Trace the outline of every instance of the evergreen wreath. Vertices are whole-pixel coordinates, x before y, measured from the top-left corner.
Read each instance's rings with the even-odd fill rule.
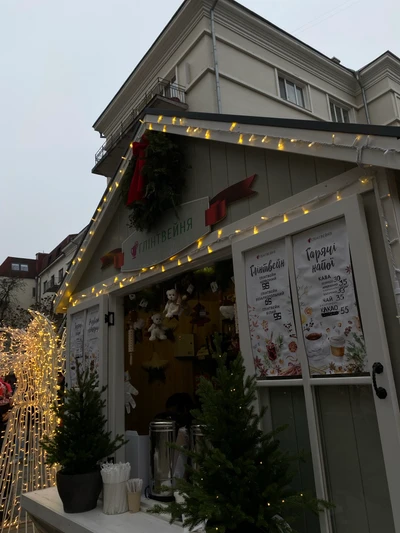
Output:
[[[148,142],[145,161],[142,173],[144,180],[144,196],[142,200],[135,201],[127,207],[131,210],[128,225],[140,231],[150,231],[159,220],[161,215],[167,210],[171,208],[175,209],[180,205],[182,190],[185,184],[185,172],[186,168],[183,155],[179,141],[179,137],[161,132],[147,131],[145,135]],[[126,206],[130,185],[138,158],[132,157],[125,172],[121,185],[122,196]]]

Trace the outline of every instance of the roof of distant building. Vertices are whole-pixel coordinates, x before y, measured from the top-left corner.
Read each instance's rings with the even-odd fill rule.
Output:
[[[36,259],[15,257],[8,256],[3,262],[0,266],[0,276],[5,277],[18,277],[28,279],[35,279],[37,273],[36,268],[37,264]]]

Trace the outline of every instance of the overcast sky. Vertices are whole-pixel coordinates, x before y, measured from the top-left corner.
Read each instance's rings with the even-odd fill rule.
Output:
[[[146,2],[133,0],[0,0],[0,101],[1,111],[0,154],[0,263],[7,256],[33,257],[39,251],[49,252],[68,234],[77,232],[88,223],[105,186],[105,178],[91,174],[95,152],[103,142],[92,129],[92,125],[179,6],[182,0],[150,0]],[[348,67],[358,69],[388,49],[400,56],[400,2],[396,0],[334,0],[330,2],[318,0],[241,0],[244,5],[329,56],[336,56]]]

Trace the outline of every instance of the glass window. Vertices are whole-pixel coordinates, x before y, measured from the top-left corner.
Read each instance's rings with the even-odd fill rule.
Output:
[[[286,79],[280,76],[278,80],[279,82],[279,89],[281,98],[282,98],[301,107],[305,107],[304,91],[302,87],[293,82]]]
[[[14,271],[19,271],[20,269],[20,265],[15,263],[12,263],[11,265],[11,269]]]
[[[48,283],[46,280],[43,285],[43,291],[44,293],[48,291],[47,290]]]
[[[62,283],[63,277],[63,269],[60,269],[58,273],[58,283]]]
[[[55,276],[53,275],[51,276],[50,285],[52,287],[54,287],[55,283]]]
[[[28,272],[29,269],[27,264],[21,264],[20,266],[20,270],[23,271]]]
[[[36,287],[33,287],[32,290],[32,297],[35,298],[36,296]]]
[[[331,117],[333,122],[344,123],[350,123],[349,110],[335,103],[330,102],[330,107]]]

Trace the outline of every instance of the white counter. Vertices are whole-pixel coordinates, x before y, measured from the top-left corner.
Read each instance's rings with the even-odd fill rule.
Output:
[[[176,525],[171,525],[163,519],[145,512],[123,514],[110,516],[103,514],[100,504],[96,509],[85,513],[73,514],[64,513],[62,503],[59,497],[56,487],[23,494],[21,499],[22,507],[31,515],[42,523],[50,526],[49,531],[57,531],[65,533],[184,533],[184,529]]]

